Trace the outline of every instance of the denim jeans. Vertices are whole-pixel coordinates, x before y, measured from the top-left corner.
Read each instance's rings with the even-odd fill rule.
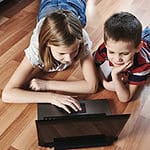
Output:
[[[142,35],[142,39],[143,39],[148,43],[150,44],[150,28],[148,27],[147,27],[143,30]]]
[[[86,0],[41,0],[40,6],[39,10],[38,21],[42,18],[46,16],[54,11],[59,10],[57,9],[61,9],[66,10],[71,12],[80,20],[83,27],[86,25]]]

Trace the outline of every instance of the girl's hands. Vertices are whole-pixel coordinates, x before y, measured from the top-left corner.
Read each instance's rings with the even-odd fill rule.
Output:
[[[71,113],[71,112],[67,106],[68,106],[75,111],[81,110],[80,104],[79,101],[72,97],[71,96],[58,94],[52,93],[52,97],[50,103],[59,107],[65,110],[66,112]],[[46,80],[36,79],[32,79],[30,83],[30,88],[35,91],[42,91],[47,90],[47,82]]]
[[[57,94],[53,93],[52,99],[50,103],[59,107],[65,110],[66,112],[71,113],[71,112],[67,106],[68,106],[75,111],[81,110],[81,107],[79,101],[70,96],[66,95]]]

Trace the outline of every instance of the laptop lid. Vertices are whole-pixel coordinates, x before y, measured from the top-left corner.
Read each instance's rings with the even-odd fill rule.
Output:
[[[76,112],[71,109],[69,110],[71,110],[71,114],[69,114],[64,110],[56,106],[50,104],[44,103],[39,103],[38,106],[38,120],[51,120],[51,119],[60,117],[73,115],[74,116],[86,115],[93,114],[111,114],[110,107],[109,109],[109,104],[108,100],[104,99],[97,99],[95,100],[80,100],[80,104],[82,109],[81,111]]]
[[[59,118],[46,121],[44,120],[36,120],[36,124],[38,137],[39,144],[40,146],[51,147],[55,146],[55,143],[57,143],[57,138],[59,142],[62,139],[66,139],[66,144],[69,140],[67,147],[69,145],[70,147],[68,148],[81,147],[107,145],[113,144],[111,143],[116,140],[119,134],[123,128],[128,119],[130,115],[130,114],[111,115],[99,114],[90,114],[86,115],[72,115],[68,116],[60,117]],[[70,142],[69,139],[73,139],[71,138],[77,138],[73,141],[75,142]],[[85,138],[88,138],[88,143],[86,139],[86,144],[83,142],[85,142]],[[75,143],[76,141],[76,145],[72,145]],[[64,140],[62,143],[65,144]],[[93,140],[94,144],[92,142]]]

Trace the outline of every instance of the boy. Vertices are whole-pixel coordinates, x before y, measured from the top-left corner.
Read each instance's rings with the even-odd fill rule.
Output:
[[[142,35],[142,26],[139,20],[133,15],[127,12],[121,12],[113,15],[105,22],[104,27],[104,42],[97,50],[94,54],[95,63],[99,71],[100,75],[99,76],[101,80],[104,87],[105,88],[112,91],[115,91],[118,97],[121,102],[128,102],[132,98],[136,91],[139,86],[145,83],[150,73],[150,28],[146,28]],[[107,66],[107,70],[111,68],[111,81],[107,80],[105,74],[100,67],[104,63],[108,62]],[[142,40],[141,37],[142,36]]]

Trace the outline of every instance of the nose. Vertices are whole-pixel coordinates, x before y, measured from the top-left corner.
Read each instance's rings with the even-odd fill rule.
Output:
[[[65,59],[66,62],[72,62],[72,59],[70,54],[66,54],[64,59]]]
[[[122,60],[122,58],[120,54],[116,54],[116,61],[121,62]]]

